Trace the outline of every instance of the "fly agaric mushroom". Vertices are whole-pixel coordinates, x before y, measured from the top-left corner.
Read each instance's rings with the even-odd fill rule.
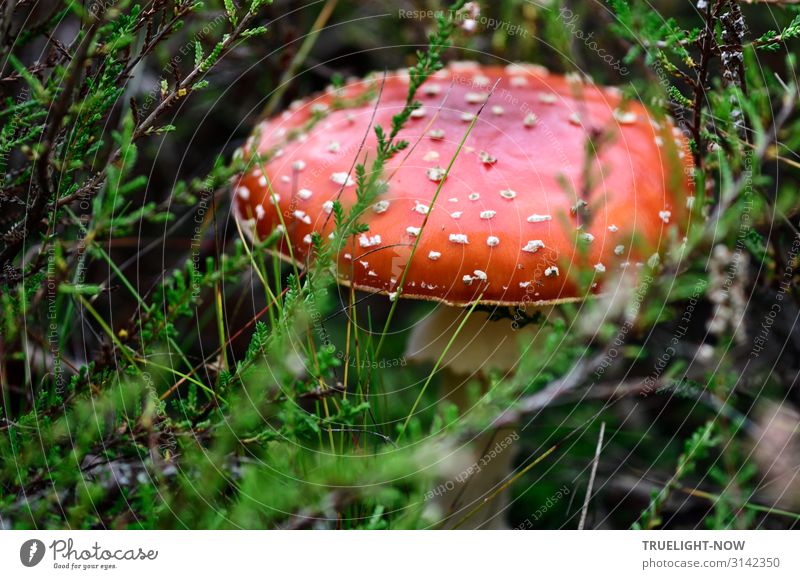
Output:
[[[338,249],[338,274],[341,282],[367,292],[439,302],[451,306],[484,305],[543,308],[601,292],[605,281],[659,253],[692,207],[680,158],[686,157],[687,142],[668,119],[655,120],[640,103],[625,100],[618,89],[598,87],[579,75],[555,76],[539,65],[515,64],[503,68],[453,62],[423,84],[416,95],[421,102],[398,135],[412,145],[391,158],[385,166],[385,189],[359,219],[370,227]],[[260,124],[241,154],[251,159],[257,152],[264,163],[253,164],[235,185],[234,210],[244,229],[261,238],[285,226],[275,250],[302,263],[311,253],[312,232],[327,238],[335,229],[331,213],[337,199],[346,210],[356,202],[355,164],[375,155],[374,125],[388,126],[405,105],[409,81],[407,72],[384,77],[374,76],[293,104],[284,114]],[[449,326],[445,316],[458,314],[458,308],[440,308],[415,329],[411,341],[419,359],[438,359],[445,349],[439,336]],[[467,331],[472,349],[495,350],[498,329],[487,333],[475,319],[477,336]],[[459,372],[475,372],[475,358],[458,345],[446,363]],[[512,366],[518,351],[494,352],[491,362],[505,370]]]

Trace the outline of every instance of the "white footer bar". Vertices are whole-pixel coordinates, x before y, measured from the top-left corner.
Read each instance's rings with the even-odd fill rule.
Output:
[[[648,532],[624,531],[468,531],[458,532],[412,531],[405,532],[365,531],[78,531],[72,532],[0,531],[0,576],[17,578],[98,576],[120,578],[174,577],[179,579],[226,578],[237,572],[236,579],[248,577],[368,577],[414,579],[418,577],[514,577],[519,576],[596,577],[676,577],[731,578],[740,577],[800,577],[800,534],[791,531],[723,532],[701,531],[670,531]]]

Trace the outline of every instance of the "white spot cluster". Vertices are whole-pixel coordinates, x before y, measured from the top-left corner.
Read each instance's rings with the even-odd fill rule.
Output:
[[[480,194],[477,192],[473,192],[468,195],[468,199],[471,201],[476,201],[480,198]]]
[[[463,61],[451,61],[448,65],[451,71],[458,72],[467,72],[472,71],[478,68],[479,66],[477,62],[469,60],[465,60]]]
[[[598,273],[602,273],[606,271],[606,268],[602,263],[598,263],[594,265],[594,270]]]
[[[434,251],[430,251],[428,255],[429,259],[434,261],[438,260],[441,256],[441,252]]]
[[[293,214],[296,218],[306,224],[311,224],[311,218],[304,211],[300,210],[295,210]]]
[[[305,169],[306,165],[306,163],[302,160],[297,160],[292,163],[292,168],[296,171],[301,171]]]
[[[527,222],[532,223],[538,223],[550,221],[552,218],[552,216],[548,214],[533,214],[527,217]]]
[[[671,216],[671,212],[667,210],[664,210],[659,212],[659,218],[665,223],[669,223],[669,222]]]
[[[323,211],[327,214],[331,214],[333,209],[334,205],[333,201],[328,201],[324,202],[322,206]]]
[[[625,249],[624,245],[617,245],[614,250],[615,255],[621,255],[624,253]]]
[[[627,125],[634,124],[638,118],[636,112],[624,111],[617,109],[614,112],[614,117],[617,122],[622,125]]]
[[[255,206],[255,211],[257,219],[258,220],[262,220],[265,216],[265,212],[264,207],[260,204],[259,204]]]
[[[445,175],[445,170],[442,168],[437,166],[427,169],[426,174],[429,179],[434,182],[441,182]]]
[[[457,212],[453,212],[450,214],[451,218],[455,219],[459,219],[463,214],[463,212],[461,211],[455,211]]]
[[[551,266],[546,269],[544,273],[546,277],[554,277],[559,275],[559,269],[555,266]]]
[[[608,229],[611,232],[616,232],[620,229],[614,224],[613,224],[609,226]]]
[[[493,210],[486,210],[480,212],[480,218],[483,219],[487,219],[485,220],[491,219],[495,216],[497,212]]]
[[[523,123],[525,127],[534,127],[538,122],[538,117],[535,113],[529,112],[524,118]]]
[[[513,199],[515,198],[517,194],[514,190],[508,189],[504,189],[499,192],[502,197],[506,199]]]
[[[347,172],[336,172],[331,175],[331,180],[338,185],[351,186],[355,185],[355,181],[349,175]]]
[[[557,95],[553,93],[543,93],[538,93],[538,99],[540,103],[547,104],[555,104],[558,99]]]
[[[480,270],[474,270],[473,275],[465,275],[461,278],[466,285],[471,285],[474,280],[485,281],[489,278],[484,271]]]
[[[459,234],[449,234],[449,241],[454,243],[461,244],[467,244],[469,243],[467,234],[457,233]]]
[[[250,191],[247,187],[243,186],[241,186],[237,188],[236,192],[239,197],[243,200],[248,200],[250,196]]]
[[[530,74],[537,76],[546,76],[550,73],[547,68],[541,65],[526,63],[513,63],[506,65],[505,70],[509,75]]]
[[[540,240],[529,240],[526,245],[521,250],[530,253],[536,253],[540,249],[545,247],[544,241]]]
[[[373,204],[372,208],[375,213],[381,214],[387,211],[390,205],[390,202],[386,200],[382,200]]]
[[[485,102],[488,98],[488,95],[486,93],[468,92],[465,96],[466,102],[472,104],[477,104]]]
[[[297,194],[301,199],[306,200],[310,199],[312,197],[312,193],[309,189],[303,188],[299,190]]]
[[[427,215],[430,211],[430,207],[421,203],[417,201],[416,200],[413,210],[415,212],[423,215]]]
[[[373,236],[367,236],[366,234],[362,234],[359,238],[359,245],[363,248],[367,248],[375,246],[380,245],[382,241],[381,236],[377,234]]]
[[[479,151],[479,157],[480,161],[485,164],[494,164],[497,162],[497,158],[485,151]]]
[[[500,244],[500,239],[496,236],[488,236],[486,242],[489,247],[494,247]]]
[[[440,140],[444,139],[445,135],[445,134],[444,130],[440,129],[433,129],[428,132],[428,135],[431,139],[436,140]]]
[[[581,75],[577,72],[572,71],[565,74],[565,80],[570,84],[583,84],[583,79]]]

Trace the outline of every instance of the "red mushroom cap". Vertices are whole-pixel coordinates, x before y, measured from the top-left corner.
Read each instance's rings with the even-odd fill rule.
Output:
[[[598,87],[575,75],[557,76],[534,64],[486,67],[471,63],[453,63],[423,84],[416,96],[423,102],[398,135],[411,145],[391,158],[384,171],[388,187],[359,220],[369,225],[369,231],[347,241],[338,253],[339,279],[360,289],[395,296],[406,265],[408,269],[401,296],[464,305],[474,302],[509,305],[548,303],[582,298],[576,273],[588,272],[594,292],[619,268],[633,267],[663,249],[671,230],[684,222],[691,200],[683,159],[689,159],[686,141],[668,120],[656,121],[640,103],[624,101],[618,89]],[[338,197],[346,211],[356,200],[354,163],[375,158],[375,124],[390,128],[392,117],[403,109],[408,91],[408,75],[403,73],[366,79],[295,104],[280,116],[261,123],[243,152],[257,151],[262,157],[266,175],[256,163],[236,184],[234,204],[237,218],[263,239],[281,224],[281,212],[296,261],[308,258],[312,231],[327,237],[335,228],[330,209]],[[437,189],[475,115],[480,113],[434,202]],[[276,250],[289,256],[285,241],[279,241]],[[409,265],[409,256],[418,237],[418,246]]]

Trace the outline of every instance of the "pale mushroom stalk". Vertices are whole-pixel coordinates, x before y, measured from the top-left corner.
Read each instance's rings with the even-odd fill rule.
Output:
[[[511,319],[490,320],[485,313],[475,313],[468,319],[452,343],[451,336],[467,311],[440,305],[413,328],[406,350],[407,360],[420,364],[439,364],[442,384],[441,399],[454,404],[462,415],[467,416],[475,403],[468,391],[471,384],[478,382],[481,386],[480,396],[485,395],[490,387],[489,374],[494,371],[500,376],[510,376],[518,367],[522,344],[526,343],[529,351],[536,351],[535,342],[542,326],[527,325],[514,330]],[[500,492],[482,504],[496,490],[505,482],[512,472],[515,450],[514,442],[520,437],[516,429],[508,427],[494,428],[490,427],[469,442],[469,462],[454,481],[453,487],[439,497],[436,515],[441,518],[443,528],[453,528],[461,524],[467,528],[494,529],[507,529],[507,511],[510,492]],[[546,318],[552,313],[552,308],[548,307],[538,311]],[[480,510],[466,518],[480,504]]]

